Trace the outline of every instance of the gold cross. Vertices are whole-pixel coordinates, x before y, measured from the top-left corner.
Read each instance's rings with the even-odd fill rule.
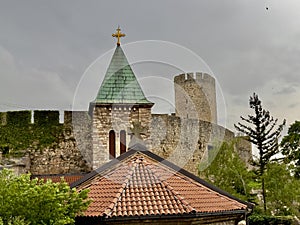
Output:
[[[112,34],[112,37],[116,37],[117,39],[117,45],[120,46],[120,37],[124,37],[126,35],[120,32],[121,30],[119,26],[118,27],[116,30],[118,31],[114,34]]]

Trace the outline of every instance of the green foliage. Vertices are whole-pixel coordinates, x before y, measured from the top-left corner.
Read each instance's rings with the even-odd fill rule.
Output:
[[[10,170],[2,170],[0,173],[0,202],[2,203],[0,206],[0,214],[5,225],[9,224],[9,222],[16,218],[21,218],[25,220],[23,221],[32,225],[39,225],[43,224],[52,225],[74,224],[75,216],[79,214],[86,209],[89,203],[87,199],[87,191],[83,191],[79,193],[74,189],[71,189],[66,182],[54,183],[50,181],[40,181],[37,179],[30,180],[30,175],[26,174],[19,176],[14,175]]]
[[[29,223],[26,223],[25,220],[19,217],[12,218],[4,224],[2,219],[0,216],[0,225],[29,225]]]
[[[253,198],[250,193],[250,188],[248,184],[252,178],[252,173],[247,170],[245,163],[241,160],[237,154],[234,149],[234,143],[228,143],[224,142],[220,148],[216,148],[212,150],[213,152],[209,154],[209,158],[208,162],[200,164],[199,169],[199,175],[208,180],[215,185],[228,192],[242,199],[249,201],[253,201]],[[204,164],[208,164],[208,166]]]
[[[221,147],[219,153],[216,149],[212,154],[209,154],[208,161],[209,166],[205,165],[200,165],[200,169],[205,168],[199,173],[216,185],[230,193],[245,200],[253,201],[250,190],[258,191],[262,190],[263,194],[263,207],[259,204],[254,209],[254,213],[250,217],[250,224],[291,224],[291,216],[300,216],[300,180],[292,176],[290,172],[291,170],[289,165],[271,160],[272,156],[279,151],[277,141],[285,122],[284,122],[273,132],[277,121],[270,116],[268,111],[263,110],[260,101],[255,93],[250,99],[250,107],[255,110],[255,115],[249,115],[248,118],[241,118],[253,126],[246,126],[240,123],[236,126],[238,130],[250,136],[250,142],[256,144],[259,149],[259,159],[252,171],[248,172],[242,162],[234,151],[233,146],[225,143]],[[285,148],[284,153],[288,159],[284,162],[289,162],[294,161],[298,165],[296,160],[299,159],[300,123],[296,121],[289,129],[289,133],[280,144]]]
[[[253,93],[253,96],[250,96],[249,105],[250,103],[250,108],[254,110],[254,115],[250,115],[246,118],[241,115],[241,118],[247,125],[240,123],[234,125],[237,130],[243,133],[249,137],[250,142],[257,146],[259,156],[257,161],[254,161],[254,165],[258,167],[258,170],[256,171],[261,182],[261,186],[263,198],[264,209],[265,213],[267,209],[266,206],[266,193],[264,175],[267,166],[273,156],[279,152],[278,143],[278,139],[285,124],[285,120],[275,129],[278,119],[274,119],[270,114],[270,112],[262,108],[261,100],[260,102],[257,94]]]
[[[250,216],[249,217],[249,224],[252,225],[286,225],[290,225],[292,224],[292,220],[291,218],[279,217],[271,216],[260,214],[254,214]]]
[[[296,121],[289,127],[288,131],[288,135],[284,136],[280,144],[282,148],[282,153],[285,157],[285,161],[288,163],[294,162],[293,163],[294,168],[292,170],[296,178],[300,179],[300,121]]]
[[[6,125],[0,125],[0,151],[9,153],[9,155],[17,156],[21,156],[24,154],[24,150],[31,148],[36,149],[42,149],[42,148],[57,144],[59,140],[63,133],[63,125],[58,123],[57,116],[58,112],[46,111],[42,113],[36,112],[36,119],[40,122],[38,123],[30,124],[30,116],[29,111],[24,111],[20,112],[7,112],[7,121]]]
[[[279,216],[293,215],[300,216],[300,180],[295,179],[290,173],[289,170],[285,164],[273,163],[269,163],[266,172],[264,175],[266,183],[268,211],[274,215]]]

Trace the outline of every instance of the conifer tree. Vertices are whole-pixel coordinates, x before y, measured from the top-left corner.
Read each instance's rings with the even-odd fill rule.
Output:
[[[278,119],[274,119],[270,114],[270,112],[262,108],[261,102],[257,94],[253,93],[253,96],[250,96],[249,105],[250,103],[250,108],[254,110],[254,114],[250,115],[246,118],[241,116],[242,121],[246,122],[246,125],[239,122],[234,125],[237,130],[243,133],[249,137],[250,142],[257,146],[258,152],[258,160],[254,160],[254,165],[258,167],[257,174],[261,181],[261,186],[264,206],[264,210],[266,213],[266,194],[265,185],[264,174],[267,168],[268,163],[271,161],[271,157],[279,152],[278,143],[278,139],[285,124],[285,120],[276,128],[277,123]]]

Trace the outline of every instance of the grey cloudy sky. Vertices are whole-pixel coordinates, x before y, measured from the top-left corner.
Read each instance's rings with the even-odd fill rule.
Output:
[[[99,57],[115,47],[115,40],[110,36],[119,24],[127,36],[121,40],[123,44],[146,40],[159,40],[172,42],[190,49],[198,55],[209,65],[220,85],[225,101],[227,113],[227,125],[230,129],[241,115],[249,114],[248,99],[253,92],[257,92],[262,100],[264,107],[271,111],[272,115],[281,119],[286,118],[289,124],[299,119],[300,100],[300,0],[234,0],[180,1],[174,0],[154,1],[145,1],[131,0],[127,1],[75,0],[52,1],[30,0],[23,1],[11,0],[0,0],[0,111],[28,109],[70,109],[79,82],[88,66]],[[141,73],[141,69],[136,69]]]

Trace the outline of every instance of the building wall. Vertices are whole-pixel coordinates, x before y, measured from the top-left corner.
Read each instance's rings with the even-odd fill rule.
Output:
[[[100,224],[107,225],[159,225],[201,225],[205,224],[208,225],[237,225],[239,221],[241,221],[244,216],[245,215],[237,214],[231,214],[233,215],[214,216],[210,216],[194,218],[191,216],[188,218],[181,217],[175,218],[166,218],[154,219],[156,218],[150,219],[137,219],[131,220],[128,218],[123,220],[101,221],[96,217],[92,218],[80,217],[76,218],[76,220],[75,224],[78,225],[88,224],[91,225],[96,225]]]
[[[97,168],[104,163],[109,161],[109,132],[114,129],[116,136],[116,157],[120,155],[120,131],[125,129],[126,133],[126,145],[128,146],[130,143],[130,129],[134,122],[140,122],[140,124],[145,130],[141,135],[146,144],[150,147],[149,145],[150,129],[149,129],[151,117],[151,107],[145,107],[141,105],[113,104],[115,105],[97,105],[93,106],[92,114],[92,118],[93,123],[92,128],[93,162],[93,169]]]

